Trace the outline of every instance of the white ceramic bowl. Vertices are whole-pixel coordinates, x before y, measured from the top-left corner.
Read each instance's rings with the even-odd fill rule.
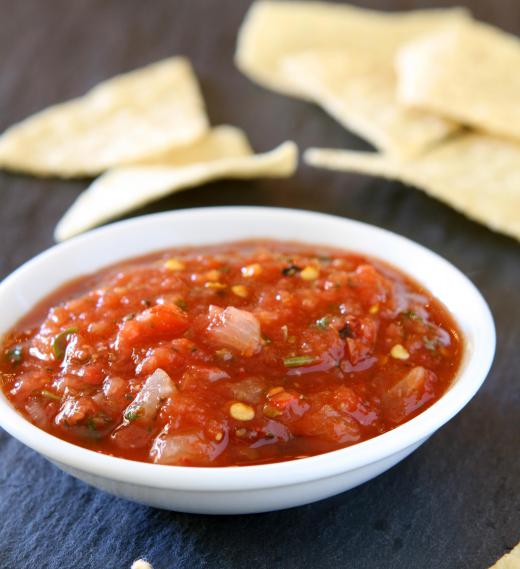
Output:
[[[296,240],[341,247],[381,258],[413,276],[447,306],[460,326],[464,336],[465,352],[459,372],[452,386],[440,400],[415,418],[391,431],[351,447],[304,459],[264,465],[217,468],[179,467],[141,463],[99,454],[58,439],[34,426],[16,412],[0,391],[0,425],[13,436],[77,478],[116,495],[152,506],[186,512],[220,514],[251,513],[281,509],[308,503],[340,493],[377,476],[407,456],[466,405],[480,387],[488,372],[494,355],[495,335],[493,320],[487,305],[473,284],[459,271],[436,254],[398,235],[355,221],[304,211],[254,207],[224,207],[176,211],[137,218],[104,227],[52,248],[22,266],[0,284],[0,335],[9,328],[40,299],[65,281],[123,259],[171,246],[215,243],[255,237]]]

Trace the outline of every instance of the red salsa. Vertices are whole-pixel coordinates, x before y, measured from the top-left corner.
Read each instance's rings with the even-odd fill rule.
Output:
[[[324,453],[363,441],[403,424],[438,400],[450,385],[460,363],[463,342],[448,310],[408,276],[376,259],[326,247],[274,241],[250,241],[214,246],[168,250],[123,262],[64,285],[30,311],[2,340],[0,370],[2,389],[17,410],[37,426],[60,438],[101,453],[152,463],[198,466],[227,466],[275,462]]]

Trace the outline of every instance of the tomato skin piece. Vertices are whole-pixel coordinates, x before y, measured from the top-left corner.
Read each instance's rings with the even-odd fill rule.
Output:
[[[371,356],[373,354],[376,343],[378,331],[378,323],[372,318],[356,318],[348,320],[348,324],[351,330],[351,335],[346,340],[350,363],[354,366]]]
[[[133,347],[143,344],[150,340],[172,339],[180,336],[187,330],[189,323],[187,316],[180,308],[175,305],[158,304],[140,313],[132,319],[125,321],[121,326],[115,342],[116,349],[126,352]]]
[[[386,301],[387,297],[391,295],[392,288],[391,284],[382,274],[378,272],[374,266],[367,264],[362,264],[353,272],[350,278],[350,285],[356,289],[358,298],[365,306],[369,307]]]
[[[122,449],[133,449],[131,450],[141,449],[149,446],[153,439],[153,434],[146,428],[137,424],[132,424],[124,428],[119,428],[111,434],[111,440],[116,446]]]
[[[298,420],[309,410],[309,404],[302,395],[293,391],[283,390],[271,396],[268,396],[268,400],[264,407],[263,412],[265,416],[276,419],[284,424],[288,424]]]
[[[357,442],[361,439],[361,430],[358,423],[352,417],[347,414],[343,414],[329,404],[324,404],[306,413],[302,419],[293,427],[293,432],[301,436],[321,437],[331,442],[343,444],[351,444]]]

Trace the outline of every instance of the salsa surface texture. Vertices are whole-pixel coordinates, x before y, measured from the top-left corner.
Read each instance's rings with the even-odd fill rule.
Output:
[[[323,246],[263,240],[163,251],[125,261],[64,285],[32,309],[3,339],[0,367],[2,389],[17,410],[37,426],[62,439],[99,452],[140,461],[189,466],[228,466],[276,462],[324,453],[364,441],[404,423],[438,400],[449,386],[461,362],[462,342],[456,325],[446,308],[409,277],[379,260]]]

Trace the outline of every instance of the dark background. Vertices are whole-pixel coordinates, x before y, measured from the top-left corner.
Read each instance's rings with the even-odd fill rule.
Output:
[[[485,568],[520,540],[520,391],[518,373],[520,361],[520,248],[517,242],[487,230],[418,191],[397,183],[353,175],[316,170],[301,165],[296,176],[287,180],[213,183],[165,199],[135,213],[218,204],[251,204],[296,207],[347,216],[393,230],[437,251],[465,272],[483,292],[495,316],[498,335],[497,355],[491,374],[476,398],[453,420],[408,459],[374,481],[329,500],[285,512],[235,517],[214,517],[179,514],[139,506],[101,493],[66,475],[0,430],[0,568],[127,569],[135,558],[145,555],[157,569],[212,568]],[[286,139],[294,139],[302,150],[311,145],[365,149],[367,145],[340,127],[318,107],[269,92],[251,83],[235,69],[232,62],[236,33],[249,2],[236,0],[23,0],[0,0],[0,130],[49,104],[82,94],[96,83],[115,74],[177,53],[189,55],[200,78],[212,124],[229,123],[245,128],[257,150],[266,150]],[[2,277],[51,244],[55,224],[87,182],[69,182],[0,174],[0,273]],[[520,3],[516,0],[476,0],[463,2],[476,16],[520,34]],[[355,3],[371,8],[396,9],[451,5],[447,2],[373,0]]]

